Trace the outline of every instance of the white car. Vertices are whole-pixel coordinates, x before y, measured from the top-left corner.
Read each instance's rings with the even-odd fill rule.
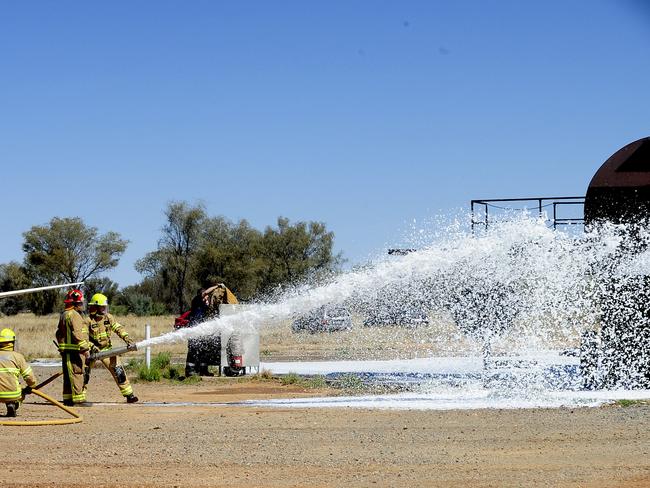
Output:
[[[346,308],[338,306],[322,306],[294,320],[292,324],[292,330],[295,332],[307,331],[311,333],[322,332],[330,332],[348,330],[352,329],[352,320],[350,312]]]

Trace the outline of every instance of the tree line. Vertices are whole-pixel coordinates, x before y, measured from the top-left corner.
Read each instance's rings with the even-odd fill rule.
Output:
[[[81,218],[53,218],[47,225],[35,226],[23,233],[23,261],[0,264],[0,292],[64,282],[84,281],[85,295],[101,292],[108,296],[113,312],[143,315],[185,312],[197,290],[218,283],[224,283],[244,302],[268,296],[307,279],[321,279],[339,270],[343,262],[341,254],[334,254],[334,232],[328,231],[324,223],[315,221],[291,223],[287,218],[279,217],[275,225],[260,231],[244,220],[233,222],[222,216],[210,216],[202,204],[175,201],[169,203],[164,210],[164,222],[156,248],[138,260],[134,268],[143,276],[139,283],[121,288],[104,274],[116,267],[129,242],[113,231],[101,234],[97,228],[86,225]],[[53,313],[61,308],[62,292],[55,290],[0,299],[0,312],[8,315],[28,310],[38,314]]]

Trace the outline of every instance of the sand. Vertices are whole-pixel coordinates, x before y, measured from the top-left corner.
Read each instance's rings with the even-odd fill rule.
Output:
[[[0,472],[0,487],[310,487],[421,486],[506,487],[539,486],[566,487],[650,487],[650,404],[571,409],[416,411],[382,411],[359,409],[280,409],[208,404],[252,399],[281,398],[328,394],[322,390],[307,390],[274,382],[255,382],[207,378],[198,384],[138,383],[134,387],[143,404],[125,405],[106,371],[97,370],[92,377],[89,394],[94,406],[79,409],[84,419],[81,424],[43,427],[0,427],[3,450],[3,468]],[[21,419],[63,418],[66,414],[31,395],[19,411]],[[146,402],[194,402],[192,406],[146,406]],[[60,378],[43,391],[60,398]],[[36,371],[42,379],[55,372],[50,367]]]

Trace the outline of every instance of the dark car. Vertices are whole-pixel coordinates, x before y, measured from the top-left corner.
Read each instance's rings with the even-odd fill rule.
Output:
[[[414,327],[422,325],[429,325],[430,321],[427,313],[424,308],[417,306],[403,307],[393,306],[391,307],[384,307],[371,311],[363,322],[364,326],[375,326],[392,325]]]
[[[311,333],[322,332],[330,332],[348,330],[352,329],[352,318],[350,313],[345,307],[327,306],[322,306],[294,320],[292,324],[292,329],[294,332],[307,331]]]

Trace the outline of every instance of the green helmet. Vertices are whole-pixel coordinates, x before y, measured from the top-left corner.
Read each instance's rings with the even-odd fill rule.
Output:
[[[92,305],[104,307],[108,306],[108,298],[104,295],[100,293],[97,293],[92,296],[90,302],[87,304],[90,306]]]
[[[14,331],[8,328],[5,328],[0,331],[0,343],[9,342],[15,342],[15,335]]]

